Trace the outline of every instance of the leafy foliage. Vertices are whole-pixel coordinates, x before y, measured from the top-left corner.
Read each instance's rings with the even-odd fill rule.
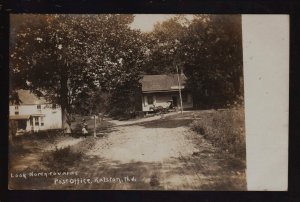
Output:
[[[175,64],[180,67],[188,78],[187,83],[188,87],[193,94],[194,102],[194,107],[199,108],[222,107],[228,104],[232,104],[236,101],[242,101],[240,98],[243,93],[242,88],[242,53],[241,22],[240,15],[194,15],[194,19],[187,19],[183,16],[172,18],[160,24],[157,24],[153,32],[148,35],[148,45],[150,54],[146,60],[144,71],[148,74],[159,74],[172,73],[176,72]]]
[[[189,36],[185,38],[183,44],[185,44],[184,50],[185,56],[185,72],[188,78],[188,85],[193,92],[195,103],[199,107],[212,105],[218,107],[233,103],[242,93],[241,83],[242,73],[242,50],[241,27],[241,20],[239,15],[219,15],[215,16],[200,16],[194,19],[189,27]]]
[[[181,41],[183,37],[187,34],[187,20],[182,16],[177,16],[161,23],[156,24],[153,31],[149,33],[145,34],[145,39],[148,49],[148,53],[145,58],[145,61],[143,71],[147,74],[163,74],[176,73],[176,68],[173,66],[180,61],[179,54],[181,47],[180,41]]]
[[[184,71],[188,79],[187,86],[193,94],[194,106],[198,108],[226,106],[237,101],[242,101],[242,65],[241,22],[240,15],[194,15],[193,19],[188,19],[184,15],[180,15],[155,25],[153,32],[145,33],[131,29],[129,25],[135,20],[133,15],[105,14],[101,15],[13,15],[12,20],[14,25],[11,30],[10,49],[11,92],[10,97],[11,102],[19,103],[18,97],[14,92],[18,88],[28,89],[37,95],[42,96],[54,103],[61,105],[63,113],[63,127],[70,125],[69,113],[81,113],[85,114],[98,113],[109,113],[114,116],[130,114],[139,109],[140,101],[140,90],[139,81],[142,74],[167,74],[176,72],[175,66]]]
[[[39,96],[44,96],[49,100],[62,106],[64,124],[70,124],[67,114],[77,107],[79,103],[85,102],[87,107],[91,107],[88,101],[93,91],[111,92],[118,88],[131,82],[134,86],[139,79],[141,64],[143,55],[142,42],[139,31],[129,29],[129,25],[133,20],[133,15],[33,15],[29,19],[33,21],[26,20],[16,29],[11,33],[13,39],[11,45],[11,89],[25,88],[30,90]]]

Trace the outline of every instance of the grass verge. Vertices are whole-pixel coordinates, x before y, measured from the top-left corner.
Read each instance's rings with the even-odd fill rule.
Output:
[[[232,154],[236,157],[240,158],[245,160],[246,154],[245,132],[244,121],[244,111],[242,107],[237,109],[213,110],[206,113],[200,113],[194,115],[196,119],[190,125],[191,129],[202,135],[206,139],[207,139],[215,146],[224,152]]]
[[[85,155],[84,153],[88,150],[89,150],[94,146],[95,142],[94,138],[93,137],[89,137],[81,141],[75,145],[58,148],[57,146],[54,150],[42,152],[44,153],[43,154],[41,160],[40,160],[42,164],[51,170],[60,170],[67,171],[71,168],[78,165],[84,157]]]

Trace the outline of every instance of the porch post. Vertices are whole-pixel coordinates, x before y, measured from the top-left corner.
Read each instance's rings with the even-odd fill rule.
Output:
[[[35,118],[36,117],[32,116],[33,122],[33,131],[35,131]]]
[[[39,121],[38,124],[39,122],[38,128],[40,131],[41,121],[41,117],[39,115],[38,119]]]
[[[26,122],[26,131],[30,131],[30,117]]]

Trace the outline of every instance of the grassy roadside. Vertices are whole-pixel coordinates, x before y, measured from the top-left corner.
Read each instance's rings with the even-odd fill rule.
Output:
[[[244,118],[244,112],[243,108],[234,108],[236,109],[213,110],[206,113],[195,113],[194,118],[196,119],[190,125],[191,129],[202,135],[206,139],[210,141],[211,143],[222,151],[233,155],[245,161],[246,151],[245,135]]]
[[[94,129],[94,118],[93,120],[92,116],[74,116],[74,119],[71,125],[72,132],[77,133],[82,133],[82,120],[84,119],[87,125],[87,129],[90,135],[93,133]],[[113,124],[107,121],[102,119],[99,116],[99,119],[96,119],[96,132],[98,133],[102,131],[104,131],[110,128]]]
[[[75,120],[72,124],[74,134],[63,134],[62,130],[59,129],[55,130],[40,131],[35,133],[30,134],[30,133],[15,137],[9,147],[9,158],[10,162],[9,166],[11,170],[21,170],[27,167],[38,169],[59,169],[68,168],[79,162],[84,156],[85,151],[93,147],[95,141],[93,137],[94,121],[89,117],[85,117],[77,116]],[[97,137],[102,136],[110,132],[109,130],[112,124],[104,120],[102,121],[98,120],[96,131],[97,131]],[[82,140],[79,139],[83,137],[81,130],[81,123],[83,118],[85,118],[88,128],[89,133],[87,137]],[[74,142],[75,139],[76,145],[71,145],[59,146],[55,146],[63,142]],[[32,159],[29,161],[24,161],[28,159]]]

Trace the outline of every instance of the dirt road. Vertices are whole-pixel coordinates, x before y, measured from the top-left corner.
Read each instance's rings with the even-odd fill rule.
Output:
[[[177,115],[156,120],[127,124],[122,124],[115,126],[111,132],[103,137],[97,138],[94,147],[85,154],[86,156],[79,166],[74,167],[74,171],[78,171],[80,177],[89,178],[94,182],[90,184],[68,185],[62,187],[69,189],[115,189],[119,190],[130,189],[157,190],[245,190],[246,188],[244,167],[243,163],[217,151],[213,146],[199,135],[189,130],[188,125],[192,120],[190,114],[184,115]],[[53,188],[57,188],[56,184]]]
[[[103,189],[126,190],[240,190],[246,190],[245,163],[216,148],[200,135],[190,130],[189,125],[194,119],[193,112],[187,112],[182,115],[175,113],[162,118],[158,116],[132,121],[125,122],[111,121],[115,125],[100,133],[96,139],[92,136],[85,138],[76,138],[67,136],[55,138],[50,144],[47,139],[43,140],[27,141],[19,144],[24,149],[10,159],[13,163],[10,170],[14,173],[35,172],[41,171],[48,172],[48,177],[44,175],[28,178],[10,178],[13,189],[79,189],[98,190]],[[63,161],[67,160],[69,164],[56,162],[45,164],[45,156],[55,153],[55,148],[63,148],[69,146],[75,154],[74,161],[70,156],[60,155]],[[59,175],[49,176],[52,171],[66,171],[78,173],[77,175],[67,176]],[[78,153],[83,156],[79,160]]]

